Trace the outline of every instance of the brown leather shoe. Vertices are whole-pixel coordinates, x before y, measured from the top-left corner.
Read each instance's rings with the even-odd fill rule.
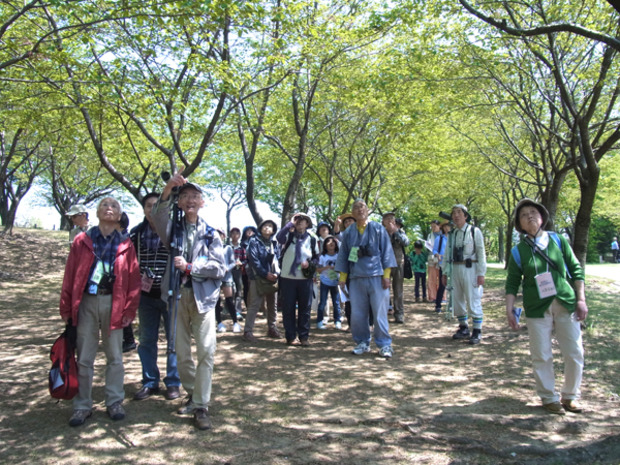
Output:
[[[267,335],[269,338],[273,338],[277,339],[281,338],[281,335],[277,328],[273,327],[270,327],[268,331]]]
[[[258,340],[253,334],[252,331],[244,332],[244,333],[242,337],[245,341],[253,343],[257,342]]]
[[[200,430],[206,430],[211,429],[212,425],[207,409],[203,408],[198,408],[194,410],[194,419],[196,428]]]
[[[300,340],[300,345],[303,347],[309,347],[310,345],[309,341],[307,338],[305,339]]]
[[[562,399],[560,403],[565,410],[574,413],[581,413],[583,412],[583,408],[578,404],[576,400],[572,399]]]
[[[550,402],[552,403],[543,404],[543,408],[549,412],[554,414],[561,415],[565,415],[565,412],[561,403],[559,402]]]

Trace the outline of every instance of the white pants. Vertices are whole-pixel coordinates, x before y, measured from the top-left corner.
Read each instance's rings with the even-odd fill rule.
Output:
[[[483,288],[477,284],[477,278],[475,266],[468,268],[463,264],[458,264],[453,266],[452,273],[452,298],[455,316],[458,317],[468,316],[468,309],[469,314],[472,318],[483,319],[483,312],[481,303],[481,299],[483,292]]]
[[[561,399],[579,399],[584,361],[584,354],[580,324],[568,310],[562,306],[558,300],[554,299],[550,307],[545,313],[543,318],[528,318],[527,323],[530,339],[530,352],[532,361],[537,393],[544,404],[560,401],[560,396],[555,389],[555,377],[553,364],[552,341],[552,332],[555,328],[555,333],[564,361],[564,382],[561,393]]]

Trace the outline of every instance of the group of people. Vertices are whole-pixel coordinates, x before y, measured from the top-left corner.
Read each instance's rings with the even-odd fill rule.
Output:
[[[75,235],[66,266],[59,311],[66,323],[77,327],[79,391],[74,400],[70,426],[81,426],[92,414],[92,386],[94,361],[100,337],[106,359],[105,402],[110,419],[119,420],[125,417],[122,348],[123,328],[128,328],[138,312],[140,324],[138,353],[142,364],[142,388],[133,395],[139,401],[159,393],[161,376],[157,362],[159,330],[163,321],[167,343],[165,399],[179,399],[181,385],[188,395],[178,413],[193,415],[195,427],[203,431],[212,427],[207,407],[210,401],[217,332],[226,330],[219,308],[221,291],[235,331],[241,333],[244,340],[253,344],[258,340],[254,333],[256,317],[261,307],[267,316],[268,338],[281,338],[276,316],[280,310],[286,345],[310,346],[311,309],[317,272],[320,286],[316,328],[322,328],[327,301],[331,295],[334,327],[341,330],[341,303],[355,344],[352,353],[358,355],[370,352],[373,338],[381,357],[389,359],[394,355],[389,329],[390,289],[395,323],[404,323],[403,286],[406,247],[410,244],[400,219],[393,213],[384,214],[382,224],[369,219],[369,208],[363,199],[356,199],[350,213],[339,216],[332,231],[328,223],[319,224],[317,234],[311,233],[312,220],[306,213],[298,213],[281,229],[269,218],[255,227],[230,230],[231,244],[225,244],[225,233],[211,228],[198,213],[204,205],[202,189],[177,173],[169,179],[161,194],[154,192],[143,197],[144,220],[128,232],[122,221],[123,208],[115,198],[103,198],[97,208],[98,225]],[[486,268],[484,242],[481,230],[471,224],[466,206],[458,204],[451,211],[452,224],[441,224],[429,250],[432,264],[437,266],[435,305],[440,312],[444,290],[450,281],[455,315],[460,323],[453,339],[468,339],[472,345],[481,342],[482,316],[481,298]],[[539,266],[535,254],[522,250],[523,261],[520,269],[511,261],[507,283],[507,316],[510,327],[519,328],[511,309],[519,285],[523,278],[525,312],[529,320],[551,318],[551,323],[541,324],[532,349],[537,387],[546,409],[558,402],[553,389],[550,328],[558,314],[570,314],[577,308],[577,320],[588,314],[583,293],[583,274],[567,243],[561,243],[563,256],[574,281],[582,283],[570,297],[571,287],[558,284],[558,297],[541,303],[529,290],[536,277],[530,277],[531,268]],[[580,376],[578,351],[570,345],[570,356],[575,355],[575,374],[561,400],[560,406],[577,412]],[[537,238],[542,233],[518,222],[520,208],[534,204],[517,205],[516,229]],[[242,299],[247,307],[243,330],[240,325]],[[578,325],[562,336],[575,341]],[[554,279],[562,275],[563,267],[551,270]],[[413,258],[421,254],[422,244],[416,243]],[[536,239],[539,249],[553,242]],[[414,269],[421,269],[422,261],[414,260]],[[192,339],[195,345],[195,358],[192,354]],[[550,259],[560,260],[556,252]],[[469,332],[469,317],[474,330]]]

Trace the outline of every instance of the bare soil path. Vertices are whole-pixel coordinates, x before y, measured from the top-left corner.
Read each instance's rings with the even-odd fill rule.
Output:
[[[282,341],[267,340],[265,320],[259,320],[256,333],[261,339],[255,346],[243,342],[238,334],[226,333],[219,336],[211,411],[214,429],[203,433],[193,429],[190,418],[175,414],[181,401],[168,402],[161,395],[137,402],[130,399],[140,387],[141,367],[136,351],[125,354],[126,420],[113,423],[105,413],[103,401],[103,354],[98,354],[95,382],[96,411],[83,427],[71,428],[66,424],[71,412],[71,402],[54,402],[47,392],[48,355],[52,342],[62,330],[57,307],[67,248],[64,236],[18,231],[15,237],[0,239],[0,311],[4,316],[0,323],[0,464],[107,464],[116,463],[149,464],[412,464],[620,464],[620,401],[617,394],[618,360],[599,360],[587,368],[583,388],[586,413],[561,417],[544,413],[534,395],[526,329],[514,333],[505,326],[501,285],[491,283],[485,295],[485,324],[482,344],[474,346],[450,339],[456,325],[433,312],[430,304],[414,304],[412,285],[406,285],[406,324],[391,326],[396,356],[388,362],[373,353],[358,357],[351,355],[351,333],[332,329],[312,331],[310,348],[288,347]],[[620,292],[607,281],[589,280],[588,289],[620,302]],[[617,341],[599,341],[584,335],[586,352]],[[561,363],[555,364],[561,381]]]

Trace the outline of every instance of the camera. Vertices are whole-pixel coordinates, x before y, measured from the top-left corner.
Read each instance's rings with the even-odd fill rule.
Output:
[[[115,279],[115,276],[107,273],[104,273],[98,285],[99,289],[106,290],[112,290]]]
[[[455,262],[463,262],[464,260],[464,246],[459,246],[461,247],[454,247],[453,260]]]
[[[367,256],[372,256],[372,254],[369,246],[367,245],[360,245],[358,249],[357,254],[358,258],[361,258]]]
[[[468,268],[472,268],[472,260],[473,259],[469,258],[465,260],[465,267]]]

